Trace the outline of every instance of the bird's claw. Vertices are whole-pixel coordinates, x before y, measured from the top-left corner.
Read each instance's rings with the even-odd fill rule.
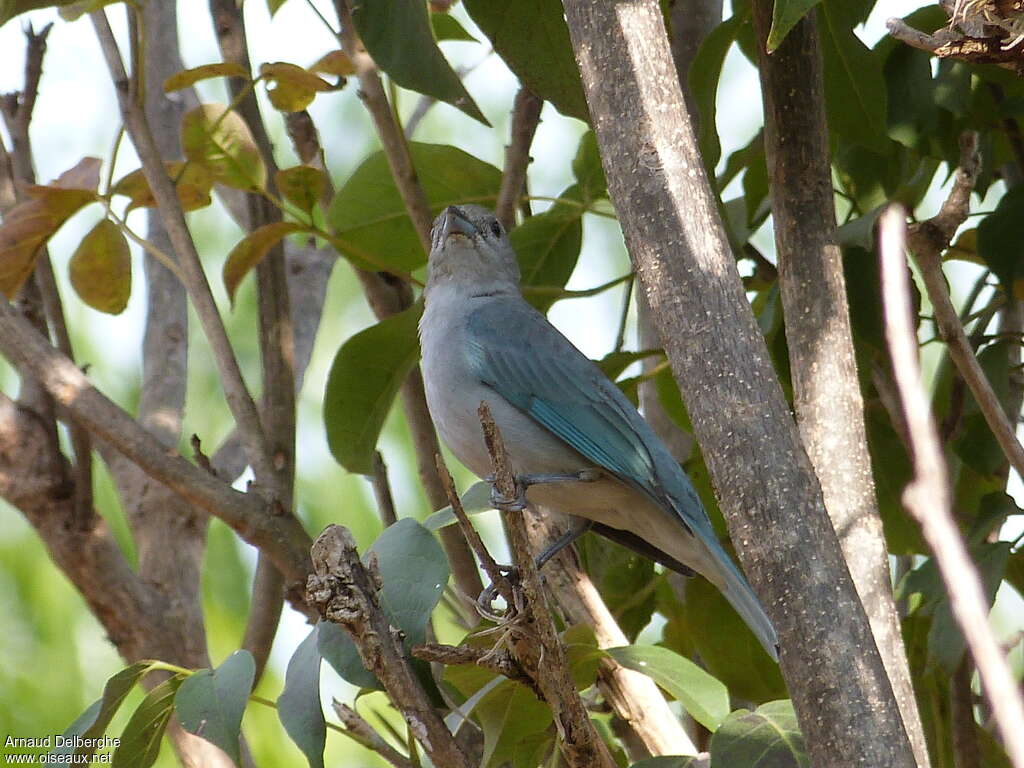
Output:
[[[533,485],[578,482],[592,482],[600,479],[600,471],[596,469],[585,469],[576,472],[568,473],[534,473],[517,475],[513,478],[515,485],[515,496],[511,497],[504,495],[495,485],[496,479],[493,474],[486,476],[485,481],[491,484],[491,502],[494,508],[511,511],[520,511],[526,507],[528,503],[526,496],[527,489]]]
[[[495,612],[491,606],[498,594],[499,588],[497,582],[492,582],[479,595],[476,602],[477,609],[481,616],[499,623],[507,619],[507,614]],[[511,587],[515,601],[519,600],[515,596],[519,586],[519,569],[514,566],[498,565],[499,573]]]

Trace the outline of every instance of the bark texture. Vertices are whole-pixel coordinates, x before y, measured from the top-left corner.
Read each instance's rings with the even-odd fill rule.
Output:
[[[797,24],[775,52],[768,56],[765,46],[772,17],[772,2],[755,0],[754,8],[765,119],[765,139],[775,237],[797,421],[803,442],[821,485],[823,496],[892,686],[920,768],[929,765],[926,741],[916,701],[892,590],[886,543],[877,504],[855,357],[841,253],[837,241],[823,90],[821,54],[814,12]]]
[[[627,242],[675,374],[685,398],[740,557],[781,638],[781,662],[814,766],[914,766],[915,762],[886,673],[823,502],[821,490],[797,432],[746,297],[704,171],[671,56],[657,0],[596,4],[580,0],[563,0],[569,28],[609,183]]]

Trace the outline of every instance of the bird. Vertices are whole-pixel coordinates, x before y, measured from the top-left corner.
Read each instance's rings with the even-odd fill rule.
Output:
[[[517,258],[501,222],[484,206],[451,204],[433,221],[423,313],[419,325],[426,402],[442,440],[464,465],[483,479],[492,469],[477,411],[485,401],[505,441],[513,471],[524,480],[526,502],[571,516],[570,533],[552,547],[558,548],[590,526],[681,573],[700,573],[721,591],[773,659],[778,660],[778,639],[773,626],[741,571],[722,547],[696,491],[680,465],[620,389],[522,296]]]

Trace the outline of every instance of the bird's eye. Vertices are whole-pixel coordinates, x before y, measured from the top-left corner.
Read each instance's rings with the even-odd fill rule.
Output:
[[[495,219],[491,224],[491,231],[495,237],[500,237],[503,231],[500,223]]]

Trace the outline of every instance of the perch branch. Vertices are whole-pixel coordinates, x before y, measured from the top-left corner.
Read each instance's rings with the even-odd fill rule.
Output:
[[[513,632],[512,646],[520,664],[534,680],[552,711],[560,738],[559,743],[562,755],[570,768],[611,768],[615,765],[604,743],[599,737],[577,692],[568,668],[563,648],[557,636],[531,549],[523,512],[501,504],[514,561],[519,571],[525,611],[515,619],[521,620],[529,637]],[[487,447],[495,473],[495,487],[506,499],[516,499],[517,490],[505,444],[486,402],[481,402],[478,411]]]
[[[1015,768],[1024,768],[1024,703],[1011,671],[990,627],[986,602],[977,569],[969,556],[952,515],[947,470],[921,377],[905,258],[906,241],[905,214],[899,206],[891,206],[880,219],[880,243],[883,299],[886,322],[886,335],[895,378],[912,446],[914,477],[903,493],[903,504],[920,526],[924,537],[934,554],[950,598],[951,609],[963,633],[980,676],[983,691],[988,699],[1006,750]]]

